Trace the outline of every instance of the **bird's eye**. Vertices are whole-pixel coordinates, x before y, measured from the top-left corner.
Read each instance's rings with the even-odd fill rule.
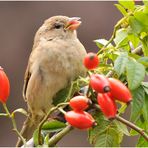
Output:
[[[63,26],[60,24],[55,24],[55,26],[53,26],[57,29],[59,29]]]

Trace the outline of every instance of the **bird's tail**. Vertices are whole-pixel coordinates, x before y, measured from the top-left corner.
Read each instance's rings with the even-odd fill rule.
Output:
[[[33,135],[33,133],[38,126],[41,120],[41,117],[40,119],[38,118],[39,119],[34,122],[30,116],[28,116],[23,125],[21,132],[22,138],[23,136],[26,141],[28,141]],[[16,147],[19,147],[23,145],[23,142],[19,137],[18,140],[16,144]]]

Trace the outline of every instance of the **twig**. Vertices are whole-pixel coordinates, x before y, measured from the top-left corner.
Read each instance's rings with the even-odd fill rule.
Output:
[[[106,44],[101,48],[97,54],[98,55],[111,43],[114,39],[116,35],[116,32],[120,26],[132,13],[133,12],[129,13],[128,15],[124,17],[120,20],[119,20],[115,26],[111,37],[107,43],[108,44]]]
[[[147,142],[148,140],[148,135],[147,134],[144,130],[144,129],[139,128],[139,127],[132,123],[121,117],[120,116],[116,115],[115,119],[121,122],[131,128],[138,132],[140,134],[142,134],[140,135],[144,137]]]
[[[58,140],[59,142],[62,138],[64,136],[74,128],[70,125],[69,125],[66,127],[61,131],[55,135],[51,138],[50,139],[48,142],[48,146],[51,147],[52,147],[58,143]]]
[[[144,130],[144,129],[139,128],[139,127],[127,120],[123,118],[118,115],[117,116],[116,114],[115,119],[121,122],[131,128],[136,131],[140,134],[142,135],[140,136],[143,136],[146,140],[147,142],[148,140],[148,135],[147,134]],[[100,110],[100,109],[99,105],[95,104],[94,107],[99,110]]]
[[[115,26],[111,37],[107,43],[108,44],[106,44],[98,51],[97,55],[98,55],[111,43],[115,37],[117,29],[119,28],[120,24],[121,23],[117,23]]]
[[[63,106],[65,106],[69,103],[61,103],[56,106],[51,108],[47,114],[43,119],[39,125],[38,130],[39,131],[38,134],[38,141],[39,145],[42,145],[41,130],[43,125],[48,118],[51,113],[52,113],[60,107]]]
[[[113,76],[114,72],[113,71],[109,71],[106,75],[107,78],[108,76],[108,78]]]
[[[0,113],[0,116],[8,116],[8,114],[4,113]]]
[[[133,50],[132,49],[132,53],[136,54],[140,54],[141,56],[142,46],[141,44],[140,46],[139,46]]]
[[[13,115],[11,115],[5,103],[3,103],[3,106],[6,112],[6,113],[11,120],[12,121],[13,129],[17,134],[22,141],[25,146],[26,142],[25,140],[17,129],[16,121],[15,120]]]

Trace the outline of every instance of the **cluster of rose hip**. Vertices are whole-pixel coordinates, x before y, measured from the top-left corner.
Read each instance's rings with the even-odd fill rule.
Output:
[[[103,75],[99,74],[92,74],[90,77],[90,82],[89,84],[92,89],[97,93],[97,101],[99,105],[102,112],[106,118],[111,119],[116,117],[117,111],[116,100],[126,103],[128,103],[132,100],[132,96],[129,90],[122,82],[117,79],[113,78],[108,78]],[[88,113],[85,111],[83,110],[87,109],[91,101],[90,100],[90,99],[84,96],[77,96],[73,98],[72,98],[69,103],[70,106],[73,110],[65,113],[65,117],[66,121],[74,127],[81,129],[87,129],[95,125],[95,121],[93,117]],[[89,70],[91,70],[96,69],[99,64],[99,60],[98,56],[94,53],[88,53],[84,59],[83,64],[84,62],[84,66]]]

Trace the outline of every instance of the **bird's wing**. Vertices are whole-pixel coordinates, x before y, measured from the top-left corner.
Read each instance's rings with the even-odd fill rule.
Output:
[[[26,92],[29,80],[31,76],[31,74],[29,70],[30,65],[28,64],[25,74],[24,79],[23,92],[23,97],[25,101],[27,100],[26,97]]]

